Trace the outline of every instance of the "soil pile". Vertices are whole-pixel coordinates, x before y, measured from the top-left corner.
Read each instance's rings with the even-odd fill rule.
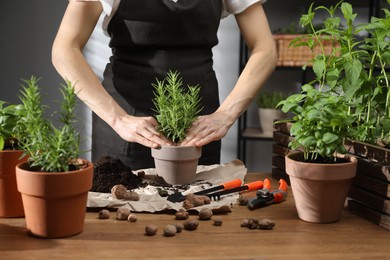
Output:
[[[141,187],[143,182],[142,178],[134,174],[129,167],[124,164],[121,160],[113,158],[109,156],[105,156],[94,163],[94,170],[93,185],[91,191],[98,192],[106,193],[110,193],[112,187],[118,184],[121,184],[127,187],[128,190],[130,190]]]

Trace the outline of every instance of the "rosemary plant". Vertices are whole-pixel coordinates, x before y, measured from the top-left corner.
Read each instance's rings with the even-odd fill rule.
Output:
[[[63,97],[59,121],[62,126],[57,127],[48,119],[44,117],[44,113],[47,106],[42,105],[40,89],[38,85],[39,79],[33,76],[30,80],[24,80],[24,83],[20,98],[23,104],[21,112],[21,118],[17,125],[18,138],[21,148],[29,157],[30,166],[40,171],[53,172],[62,172],[71,170],[70,165],[77,166],[76,161],[79,157],[79,149],[80,137],[73,126],[76,122],[74,111],[76,104],[76,95],[74,92],[74,88],[68,80],[65,84],[61,84],[61,93]]]
[[[200,102],[201,98],[199,97],[200,85],[192,86],[187,86],[187,89],[183,88],[183,83],[179,72],[175,71],[176,72],[168,71],[166,78],[161,81],[156,78],[156,83],[151,83],[155,90],[154,95],[156,96],[153,100],[155,108],[154,110],[157,114],[155,116],[159,124],[158,129],[164,136],[176,143],[178,143],[185,139],[187,131],[195,120],[202,109]]]

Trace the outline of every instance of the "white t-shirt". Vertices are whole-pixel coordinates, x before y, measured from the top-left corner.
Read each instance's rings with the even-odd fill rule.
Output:
[[[221,0],[223,5],[223,11],[222,9],[221,19],[231,14],[236,14],[240,13],[250,6],[255,3],[259,3],[263,4],[267,0]],[[103,9],[105,16],[102,26],[105,34],[107,35],[107,28],[109,23],[111,19],[114,15],[119,5],[121,0],[68,0],[71,1],[99,1],[102,3]],[[170,0],[176,2],[181,0]]]

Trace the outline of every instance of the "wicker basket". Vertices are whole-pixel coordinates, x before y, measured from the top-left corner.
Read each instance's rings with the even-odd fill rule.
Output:
[[[301,34],[275,34],[274,37],[276,43],[278,54],[278,66],[282,66],[299,67],[305,65],[311,66],[310,62],[314,56],[320,53],[320,47],[318,46],[314,47],[314,52],[307,47],[308,46],[290,47],[289,45],[292,40],[298,37],[305,36]],[[333,48],[332,41],[328,40],[323,40],[323,44],[326,54],[330,54]]]

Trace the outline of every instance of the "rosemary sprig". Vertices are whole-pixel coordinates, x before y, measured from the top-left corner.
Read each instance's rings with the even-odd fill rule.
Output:
[[[166,78],[161,81],[156,78],[156,83],[151,83],[155,90],[154,94],[155,98],[153,99],[156,115],[156,119],[159,123],[158,130],[175,143],[182,141],[185,139],[187,131],[196,119],[202,108],[200,103],[201,99],[199,96],[200,89],[199,85],[193,86],[187,86],[187,91],[183,86],[182,78],[180,77],[180,73],[176,71],[175,72],[169,71],[167,74]]]
[[[63,172],[69,170],[70,161],[77,159],[79,155],[79,148],[80,138],[79,133],[75,130],[74,125],[76,122],[74,110],[76,105],[76,95],[74,92],[74,88],[69,81],[62,85],[61,93],[63,97],[63,101],[61,107],[60,126],[56,127],[51,121],[44,117],[44,112],[47,107],[42,104],[40,89],[38,85],[39,79],[33,76],[30,80],[24,80],[24,86],[23,84],[20,98],[23,104],[23,108],[21,111],[21,118],[17,125],[18,138],[21,148],[29,157],[30,167],[37,167],[40,171],[53,172]]]

